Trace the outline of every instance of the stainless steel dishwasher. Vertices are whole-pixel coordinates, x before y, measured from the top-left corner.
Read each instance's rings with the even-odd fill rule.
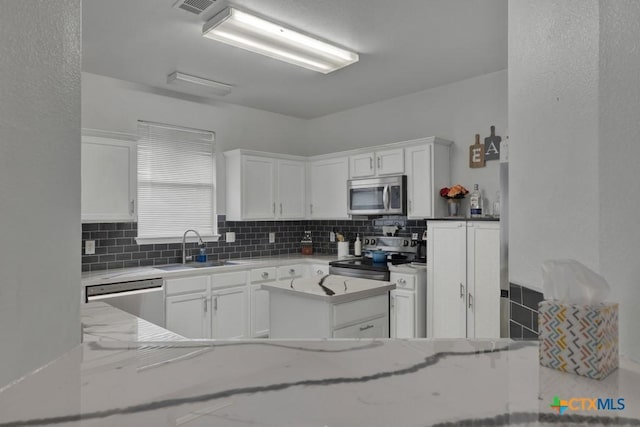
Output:
[[[99,285],[86,286],[86,302],[101,301],[162,327],[165,327],[164,287],[162,278],[151,279],[121,282]]]

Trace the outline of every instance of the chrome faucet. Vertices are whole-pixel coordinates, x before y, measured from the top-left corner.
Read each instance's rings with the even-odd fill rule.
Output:
[[[199,240],[200,245],[204,245],[204,243],[201,237],[197,231],[192,229],[187,229],[183,235],[182,244],[182,264],[186,264],[186,257],[187,259],[185,246],[186,244],[186,235],[190,232],[192,232],[196,234]]]

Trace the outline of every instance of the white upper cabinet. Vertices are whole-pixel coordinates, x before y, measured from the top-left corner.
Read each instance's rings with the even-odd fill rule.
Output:
[[[137,184],[136,157],[136,143],[133,136],[117,134],[112,135],[105,132],[103,136],[83,135],[82,140],[81,163],[81,184],[82,188],[81,217],[83,222],[127,222],[136,221],[136,190]]]
[[[301,219],[305,217],[305,179],[306,173],[305,162],[292,160],[277,160],[277,187],[279,202],[277,209],[277,217],[281,219]]]
[[[348,219],[347,206],[347,182],[349,175],[349,160],[345,157],[334,158],[311,161],[309,165],[309,175],[310,179],[309,188],[310,195],[308,212],[311,219]]]
[[[450,142],[434,138],[429,138],[423,143],[405,148],[405,161],[407,180],[407,216],[411,219],[432,218],[446,216],[446,204],[439,196],[439,189],[450,186]]]
[[[361,178],[379,176],[404,174],[405,170],[405,161],[403,148],[394,148],[396,149],[382,150],[368,153],[353,155],[349,157],[350,169],[350,178]]]
[[[227,185],[226,197],[227,220],[262,220],[285,219],[301,219],[305,217],[305,161],[288,158],[277,158],[270,155],[255,153],[249,154],[240,150],[234,150],[229,152],[225,152]]]

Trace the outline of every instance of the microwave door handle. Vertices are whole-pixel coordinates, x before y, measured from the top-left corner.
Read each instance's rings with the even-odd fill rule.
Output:
[[[386,185],[383,190],[383,200],[384,208],[387,212],[389,209],[389,185]]]

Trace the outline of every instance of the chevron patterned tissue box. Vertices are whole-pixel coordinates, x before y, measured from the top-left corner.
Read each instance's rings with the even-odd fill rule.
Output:
[[[618,340],[618,303],[604,303],[592,305],[578,305],[546,300],[539,303],[539,337],[540,345],[539,355],[540,365],[561,371],[573,373],[595,379],[603,379],[619,366]]]

